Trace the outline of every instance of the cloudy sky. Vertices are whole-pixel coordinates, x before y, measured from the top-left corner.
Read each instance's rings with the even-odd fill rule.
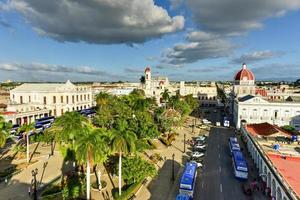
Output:
[[[172,80],[231,80],[244,61],[255,74],[257,79],[290,80],[300,79],[300,0],[160,0],[13,0],[0,0],[0,82],[9,79],[19,81],[64,81],[68,79],[75,81],[116,81],[121,80],[138,81],[146,66],[150,66],[155,75],[166,75]]]

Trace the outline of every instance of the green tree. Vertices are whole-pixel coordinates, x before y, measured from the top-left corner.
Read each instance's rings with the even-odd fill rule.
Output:
[[[67,144],[69,148],[74,149],[74,143],[76,139],[81,133],[86,131],[89,124],[88,120],[77,112],[66,112],[64,115],[56,119],[51,128],[52,130],[56,132],[55,137],[56,142]]]
[[[25,135],[26,143],[26,153],[27,151],[26,155],[27,161],[29,163],[30,160],[29,155],[30,154],[29,149],[30,142],[29,140],[30,134],[32,134],[35,130],[35,125],[32,123],[28,124],[23,124],[18,130],[19,133],[23,133],[24,137]]]
[[[192,94],[188,95],[187,94],[184,98],[184,99],[186,102],[190,107],[191,111],[195,110],[199,105],[197,100],[192,96]]]
[[[0,148],[4,146],[6,143],[7,138],[9,137],[10,133],[9,133],[12,126],[11,123],[4,122],[6,121],[4,119],[1,115],[0,117]]]
[[[144,160],[140,157],[136,157],[138,156],[131,158],[126,158],[124,159],[122,164],[123,172],[123,178],[127,186],[137,182],[141,181],[145,178],[151,176],[149,177],[153,177],[157,175],[157,171],[154,165]]]
[[[161,93],[162,97],[162,99],[163,99],[165,104],[165,108],[167,108],[167,103],[169,102],[170,94],[169,90],[167,89],[165,89],[164,92]]]
[[[111,99],[111,95],[108,95],[110,94],[104,92],[100,92],[96,97],[96,103],[99,109],[103,109],[102,108],[108,105]]]
[[[295,133],[296,130],[294,126],[289,125],[285,125],[281,128],[290,133]]]
[[[118,120],[114,129],[112,133],[111,147],[113,152],[117,153],[119,156],[119,169],[118,167],[119,175],[119,194],[121,197],[121,191],[122,183],[121,185],[122,177],[122,154],[129,154],[135,152],[136,147],[135,149],[136,135],[132,131],[128,129],[128,125],[125,119],[119,119]]]
[[[82,131],[78,138],[80,138],[80,139],[76,141],[76,146],[75,151],[77,160],[81,163],[86,163],[86,178],[87,186],[86,190],[87,194],[87,199],[90,199],[90,166],[94,163],[103,163],[107,158],[109,150],[108,142],[104,140],[104,133],[105,133],[104,129],[100,129],[88,128],[87,129]]]

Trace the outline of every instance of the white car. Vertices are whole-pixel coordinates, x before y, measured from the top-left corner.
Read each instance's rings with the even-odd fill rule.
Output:
[[[201,162],[193,160],[194,161],[189,161],[197,164],[197,168],[200,168],[198,167],[202,168],[203,166],[203,164]]]
[[[207,146],[206,145],[196,144],[196,145],[192,147],[197,148],[203,149]]]
[[[196,152],[192,152],[191,157],[195,158],[199,158],[204,156],[204,153]]]
[[[205,141],[206,139],[206,137],[204,136],[200,136],[195,139],[197,141]]]

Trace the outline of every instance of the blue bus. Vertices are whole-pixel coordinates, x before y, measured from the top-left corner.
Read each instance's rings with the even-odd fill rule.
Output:
[[[233,151],[240,151],[240,146],[239,145],[236,137],[230,137],[229,140],[229,145],[230,153],[231,155]]]
[[[182,194],[186,195],[192,198],[193,197],[196,180],[197,174],[197,163],[193,162],[187,162],[185,166],[185,168],[180,181],[179,189],[179,193]]]
[[[232,161],[234,172],[235,177],[242,180],[247,180],[248,178],[248,168],[247,161],[245,160],[243,155],[241,151],[233,151],[232,154]]]
[[[179,194],[176,196],[176,200],[191,200],[193,199],[189,196],[184,194]]]
[[[55,118],[54,116],[47,116],[49,117],[45,117],[38,119],[36,119],[35,123],[37,124],[46,122],[50,123],[48,122],[53,123]]]
[[[44,125],[40,123],[38,124],[36,124],[35,127],[35,131],[36,133],[40,133],[43,132],[44,128]]]
[[[80,114],[87,117],[91,117],[95,115],[96,113],[96,111],[90,108],[89,109],[85,109],[80,111]]]

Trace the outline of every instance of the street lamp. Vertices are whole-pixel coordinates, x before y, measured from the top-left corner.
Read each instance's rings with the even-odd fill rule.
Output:
[[[36,176],[38,173],[38,169],[37,168],[34,170],[32,170],[32,174],[34,182],[34,200],[37,200],[37,185]]]
[[[184,149],[183,153],[185,153],[186,149],[186,134],[184,132]]]
[[[174,181],[175,179],[174,165],[174,159],[175,155],[173,152],[172,157],[172,179],[170,180]]]

